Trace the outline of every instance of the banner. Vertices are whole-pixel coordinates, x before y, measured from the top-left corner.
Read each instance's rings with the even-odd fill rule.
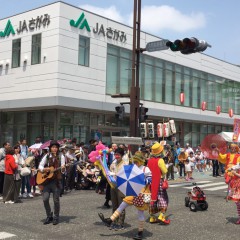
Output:
[[[238,142],[238,138],[240,133],[240,119],[235,118],[234,120],[233,131],[233,140],[232,138],[233,142]]]

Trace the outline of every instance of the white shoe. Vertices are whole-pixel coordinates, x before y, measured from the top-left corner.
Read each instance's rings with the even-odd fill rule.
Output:
[[[28,194],[27,196],[27,193],[23,193],[22,196],[22,198],[27,198]]]
[[[5,204],[9,203],[10,204],[14,204],[14,202],[10,200],[11,201],[6,201]]]
[[[2,198],[4,197],[0,196],[0,200],[4,199]]]
[[[28,193],[30,194],[27,194],[27,197],[33,198],[34,196],[33,197],[32,193]]]

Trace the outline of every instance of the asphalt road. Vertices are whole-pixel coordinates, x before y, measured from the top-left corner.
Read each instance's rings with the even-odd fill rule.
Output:
[[[106,217],[111,215],[111,209],[101,208],[104,201],[104,195],[97,195],[93,190],[85,191],[79,191],[73,191],[61,198],[61,211],[60,222],[57,226],[51,225],[43,225],[45,214],[41,196],[25,200],[21,203],[17,204],[6,204],[0,203],[0,239],[44,239],[42,240],[51,239],[57,240],[64,239],[96,240],[106,239],[104,240],[120,239],[118,240],[131,239],[137,231],[137,220],[136,209],[131,206],[126,209],[126,229],[118,231],[110,230],[101,223],[97,213],[102,211]],[[168,191],[170,201],[168,213],[172,223],[168,226],[164,226],[156,224],[150,224],[146,221],[144,233],[144,239],[193,240],[220,240],[224,239],[238,240],[239,236],[240,226],[233,223],[237,220],[236,207],[234,203],[225,201],[226,189],[221,189],[212,191],[208,190],[205,191],[209,207],[207,211],[203,211],[191,212],[188,208],[184,206],[184,200],[187,189],[183,187],[191,186],[191,182],[185,184],[175,181],[170,183],[175,186],[169,188]],[[208,183],[202,183],[206,189],[211,188],[207,184],[218,186],[225,180],[222,178],[214,178],[210,177]],[[148,219],[148,212],[144,214]],[[51,205],[53,203],[51,198]]]

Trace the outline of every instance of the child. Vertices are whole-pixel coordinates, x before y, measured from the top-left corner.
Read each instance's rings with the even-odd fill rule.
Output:
[[[187,160],[185,162],[185,166],[186,178],[185,178],[188,182],[191,178],[192,180],[192,165],[188,157]]]
[[[191,177],[190,175],[189,179],[194,179],[192,177],[192,173],[195,167],[195,163],[196,163],[195,157],[193,152],[190,152],[190,156],[188,158],[189,162],[191,166]]]

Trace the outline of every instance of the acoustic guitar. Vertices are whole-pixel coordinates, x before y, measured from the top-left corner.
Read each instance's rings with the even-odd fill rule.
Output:
[[[50,171],[46,172],[44,172],[38,171],[36,179],[36,183],[39,185],[44,185],[50,180],[54,177],[54,173],[62,168],[63,167],[59,167],[55,169],[52,165],[50,168],[49,166]],[[69,163],[64,166],[66,167],[72,165],[77,165],[81,163]]]

